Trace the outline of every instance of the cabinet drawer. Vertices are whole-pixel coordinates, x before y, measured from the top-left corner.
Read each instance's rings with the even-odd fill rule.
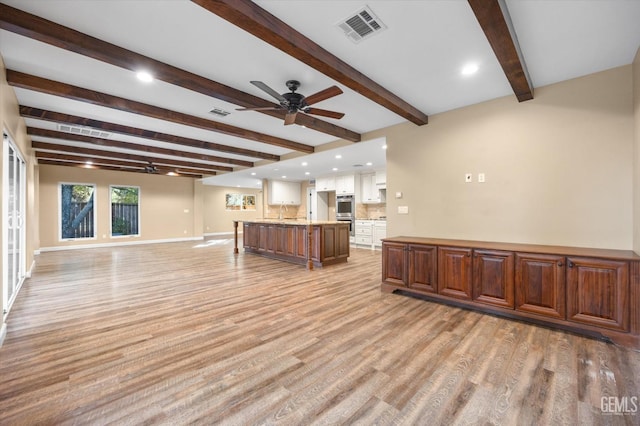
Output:
[[[371,245],[372,243],[372,239],[370,235],[369,236],[363,235],[356,235],[356,244],[362,244]]]
[[[356,235],[372,235],[372,229],[370,226],[364,227],[359,227],[357,225],[355,231]]]

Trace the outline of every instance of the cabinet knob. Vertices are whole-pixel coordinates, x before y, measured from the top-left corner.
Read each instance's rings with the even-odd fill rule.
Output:
[[[574,263],[572,262],[568,262],[568,266],[569,268],[573,268],[574,267]]]
[[[562,262],[558,262],[557,266],[560,267],[564,266],[563,265],[563,263]]]

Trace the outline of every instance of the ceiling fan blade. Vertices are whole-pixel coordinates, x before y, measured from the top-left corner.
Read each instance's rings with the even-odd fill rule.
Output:
[[[281,95],[264,83],[260,81],[250,81],[250,83],[267,93],[276,99],[281,102],[286,102],[286,99]]]
[[[288,112],[285,117],[284,124],[285,125],[290,125],[295,123],[295,119],[297,114],[297,112],[292,112],[294,113]]]
[[[307,108],[304,112],[308,114],[323,116],[336,119],[341,119],[345,114],[343,113],[315,108]]]
[[[310,105],[338,95],[344,92],[340,88],[334,85],[328,88],[306,97],[305,98],[306,105]]]
[[[253,111],[272,110],[276,110],[281,109],[281,108],[274,106],[272,107],[257,107],[241,108],[237,108],[236,111]]]

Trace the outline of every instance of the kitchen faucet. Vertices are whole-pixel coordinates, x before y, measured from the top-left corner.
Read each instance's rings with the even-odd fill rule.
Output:
[[[287,211],[286,204],[285,206],[284,202],[281,202],[279,213],[278,219],[281,220],[283,219],[283,212],[282,210],[284,206],[285,211]]]

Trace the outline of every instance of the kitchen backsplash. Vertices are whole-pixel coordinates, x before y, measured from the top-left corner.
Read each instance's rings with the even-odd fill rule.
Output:
[[[364,204],[356,203],[356,219],[377,219],[386,218],[386,204]]]

